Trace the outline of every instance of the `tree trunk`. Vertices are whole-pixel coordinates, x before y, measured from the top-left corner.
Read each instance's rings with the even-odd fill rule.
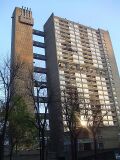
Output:
[[[74,141],[74,160],[77,160],[77,151],[78,153],[77,146],[77,138],[75,136]]]
[[[72,160],[76,160],[73,158],[75,157],[74,154],[74,139],[73,135],[70,135],[71,145],[71,156]]]
[[[94,147],[94,160],[97,160],[97,142],[96,137],[97,136],[93,135]]]
[[[13,154],[14,145],[15,144],[11,145],[10,154],[10,160],[12,160]]]
[[[4,144],[3,135],[0,135],[0,160],[4,160]]]
[[[44,156],[45,154],[45,140],[44,129],[42,132],[42,147],[41,145],[42,149],[42,160],[46,159],[45,158]]]
[[[39,140],[39,148],[40,160],[41,160],[41,139],[40,128],[38,130],[39,133],[38,134],[39,138],[38,136]]]
[[[4,143],[6,131],[7,124],[8,118],[8,110],[9,106],[7,102],[7,106],[8,106],[6,109],[5,119],[4,122],[2,132],[0,136],[0,160],[3,160],[4,158]]]

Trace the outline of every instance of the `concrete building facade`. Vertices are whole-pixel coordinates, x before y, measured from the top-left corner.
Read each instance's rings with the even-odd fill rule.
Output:
[[[13,92],[18,95],[23,97],[23,98],[29,107],[28,108],[33,110],[32,103],[32,101],[28,92],[27,85],[27,83],[30,79],[30,75],[33,71],[33,40],[32,36],[33,28],[32,30],[33,25],[34,21],[33,23],[32,13],[30,10],[21,8],[15,8],[15,9],[12,16],[12,35],[11,54],[11,64],[13,71],[13,72],[17,72],[14,78],[14,82],[13,87],[11,90],[11,92]]]
[[[102,141],[104,148],[117,148],[119,144],[118,141],[118,135],[119,131],[118,127],[120,122],[120,95],[120,87],[119,74],[117,68],[113,50],[110,38],[108,31],[97,29],[92,28],[55,16],[54,17],[53,13],[46,23],[44,27],[45,36],[47,67],[48,87],[50,94],[53,93],[53,102],[50,109],[50,123],[52,131],[51,131],[54,143],[56,136],[56,142],[55,149],[57,144],[59,144],[59,139],[62,140],[61,135],[64,129],[63,130],[64,123],[59,123],[63,121],[63,117],[61,117],[62,107],[65,102],[65,96],[63,92],[64,91],[66,92],[67,98],[70,96],[69,91],[77,93],[77,100],[79,103],[79,107],[85,106],[91,108],[91,111],[88,113],[92,116],[93,112],[91,106],[95,106],[100,108],[100,112],[102,118],[101,125],[101,133]],[[85,123],[84,113],[79,116],[81,123]]]
[[[51,150],[56,152],[59,154],[63,152],[64,148],[64,134],[65,130],[64,126],[65,122],[63,120],[63,105],[65,102],[65,97],[64,93],[66,93],[68,100],[70,96],[69,90],[70,91],[77,94],[78,105],[80,108],[84,106],[89,109],[93,106],[100,108],[100,113],[102,118],[101,125],[101,129],[102,143],[104,148],[117,148],[119,145],[119,138],[120,112],[120,86],[119,75],[109,34],[109,32],[101,29],[96,29],[92,28],[70,21],[66,19],[55,16],[52,14],[45,24],[44,27],[44,32],[39,31],[32,29],[33,23],[33,19],[31,13],[28,9],[24,9],[16,8],[13,15],[12,38],[12,55],[11,53],[12,64],[13,64],[20,60],[24,61],[27,67],[21,70],[23,77],[25,76],[25,79],[28,79],[27,73],[29,68],[33,71],[33,58],[47,61],[46,62],[46,69],[36,68],[36,72],[41,73],[47,73],[48,96],[51,102],[49,108],[50,136],[51,146]],[[45,48],[45,55],[41,55],[33,52],[33,46]],[[44,43],[34,41],[32,36],[33,34],[44,37]],[[21,86],[21,90],[17,91],[23,93],[22,88],[24,88],[24,83],[21,83],[21,81],[17,81],[15,85],[15,90],[19,84]],[[88,121],[84,118],[84,114],[82,113],[79,118],[81,123]],[[89,110],[89,115],[92,116],[93,112]]]

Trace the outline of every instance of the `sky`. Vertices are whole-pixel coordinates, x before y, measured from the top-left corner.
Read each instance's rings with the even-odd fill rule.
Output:
[[[15,7],[23,7],[21,6],[27,7],[32,9],[32,11],[34,19],[34,29],[43,30],[43,26],[44,24],[52,13],[53,13],[57,16],[63,17],[73,21],[78,22],[81,24],[93,27],[94,28],[100,28],[106,30],[108,30],[110,34],[117,63],[118,68],[120,73],[120,18],[119,20],[120,14],[120,0],[41,0],[0,0],[0,60],[10,54],[11,50],[11,19],[12,13]]]

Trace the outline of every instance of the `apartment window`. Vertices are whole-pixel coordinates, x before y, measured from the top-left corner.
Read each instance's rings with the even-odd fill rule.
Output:
[[[98,63],[96,62],[98,61],[93,59],[93,63]]]
[[[108,95],[108,92],[104,91],[104,95]]]
[[[79,40],[80,42],[80,34],[78,37],[76,34],[76,40]]]
[[[91,35],[93,34],[88,32],[88,35],[91,36],[93,36]]]
[[[87,80],[86,79],[82,79],[83,84],[84,83],[87,83]]]
[[[80,77],[80,74],[79,73],[75,73],[76,78],[77,77]]]
[[[96,80],[100,80],[100,77],[96,77]]]
[[[95,67],[98,67],[98,64],[94,64]]]
[[[79,35],[79,33],[77,32],[75,32],[75,35]]]
[[[100,100],[100,104],[104,104],[104,100]]]
[[[97,85],[101,85],[101,81],[97,81]]]
[[[77,43],[78,48],[79,47],[82,47],[82,45]]]
[[[79,56],[79,60],[82,61],[83,61],[83,57],[81,56]]]
[[[88,88],[88,85],[87,84],[83,84],[84,89],[85,88]]]
[[[82,84],[77,82],[77,87],[82,87]]]
[[[65,85],[65,81],[60,81],[60,85]]]
[[[94,36],[94,41],[97,42],[97,35],[96,37],[94,34],[93,38]],[[97,43],[97,44],[98,44],[99,43]]]
[[[101,84],[105,86],[107,84],[105,82],[101,82],[103,83]]]
[[[80,78],[76,78],[76,81],[79,82],[82,80]]]
[[[97,41],[96,43],[97,39],[93,39],[95,40],[94,44],[96,44],[94,45],[98,47],[95,48],[99,48],[98,46],[98,42]],[[95,49],[97,50],[99,49]]]
[[[85,74],[81,74],[82,78],[86,78],[86,75]]]
[[[78,29],[79,28],[78,25],[74,24],[74,27]]]
[[[99,67],[102,68],[102,61],[98,61]]]
[[[98,93],[103,95],[103,91],[98,91]]]
[[[96,51],[94,50],[96,49],[91,47],[91,51]]]
[[[106,116],[103,117],[104,120],[108,120],[108,117]],[[106,114],[106,113],[105,112],[105,114]]]
[[[103,90],[105,90],[106,92],[107,89],[108,88],[103,86]]]
[[[60,86],[60,89],[63,90],[65,89],[65,86]]]
[[[105,100],[106,105],[107,104],[110,104],[110,101]]]
[[[92,51],[92,56],[94,55],[97,55],[95,54],[97,53]],[[95,56],[95,57],[96,57],[97,56]]]
[[[64,74],[64,71],[60,70],[59,69],[59,74]]]
[[[90,44],[90,47],[94,47],[94,45],[92,44]]]
[[[113,121],[109,121],[109,125],[112,126],[114,125]]]
[[[55,23],[56,22],[59,22],[59,19],[54,18]]]
[[[59,75],[60,81],[65,81],[65,77],[63,75]]]
[[[96,47],[94,48],[99,49],[99,46],[97,45],[94,46]],[[96,43],[95,42],[95,44],[96,44]]]
[[[89,90],[88,89],[84,89],[85,94],[86,93],[89,93]]]
[[[98,90],[102,90],[102,86],[97,86]]]
[[[94,55],[92,55],[92,58],[94,59],[98,58]]]
[[[85,99],[85,103],[90,103],[89,96],[89,94],[84,94],[84,97],[89,99]]]
[[[83,63],[85,62],[80,60],[80,64],[85,64]]]
[[[105,98],[101,95],[99,95],[99,99],[103,100]]]
[[[58,51],[57,52],[58,55],[62,55],[62,52]]]
[[[70,37],[75,39],[75,35],[74,34],[70,34]]]
[[[108,121],[103,121],[103,124],[106,126],[108,126]]]
[[[92,43],[94,43],[93,38],[92,36],[88,35],[88,39],[92,41]]]
[[[82,88],[77,88],[78,92],[81,92],[79,93],[83,92],[83,89]]]
[[[70,30],[70,34],[74,34],[74,31]]]
[[[91,33],[91,30],[89,29],[87,29],[88,33]]]
[[[111,121],[113,120],[113,117],[112,116],[108,116],[108,120]]]

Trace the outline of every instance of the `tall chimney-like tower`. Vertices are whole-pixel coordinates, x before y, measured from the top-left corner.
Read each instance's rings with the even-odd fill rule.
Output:
[[[30,110],[31,106],[33,108],[31,104],[31,99],[26,86],[27,85],[26,83],[30,82],[30,72],[32,76],[33,68],[33,44],[32,35],[33,29],[32,29],[34,21],[33,23],[32,13],[30,9],[29,11],[27,7],[27,9],[22,7],[23,8],[15,8],[12,18],[12,38],[11,51],[11,55],[12,59],[11,60],[11,64],[12,68],[15,68],[16,65],[19,66],[19,70],[17,74],[17,77],[15,78],[12,91],[13,91],[13,93],[24,97],[24,99]]]

